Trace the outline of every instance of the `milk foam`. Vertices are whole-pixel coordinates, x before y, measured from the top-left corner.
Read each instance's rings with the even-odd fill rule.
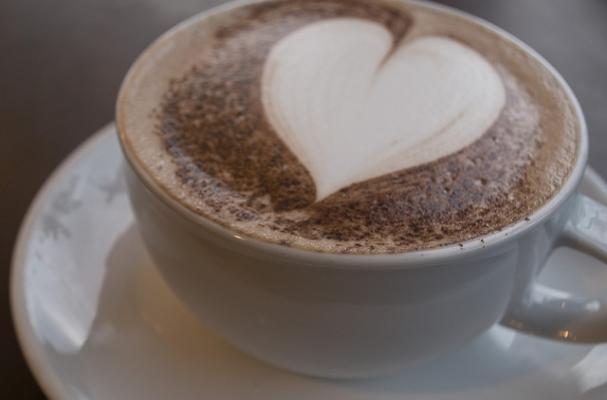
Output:
[[[379,23],[355,18],[335,18],[308,25],[286,36],[274,46],[265,64],[262,82],[262,99],[266,114],[277,134],[310,172],[316,184],[316,199],[320,200],[347,186],[392,172],[428,163],[463,149],[481,137],[495,122],[504,106],[506,99],[504,86],[495,68],[473,49],[447,37],[427,36],[396,44],[391,32]]]
[[[432,7],[426,3],[376,0],[272,0],[247,4],[186,25],[150,48],[127,79],[119,101],[117,120],[123,144],[150,183],[193,212],[240,235],[314,251],[355,254],[386,254],[428,249],[475,240],[525,218],[551,199],[567,179],[579,153],[580,120],[565,87],[539,59],[505,36],[473,20]],[[404,82],[413,89],[403,91]],[[337,169],[348,173],[333,175]],[[357,39],[343,37],[346,32]]]

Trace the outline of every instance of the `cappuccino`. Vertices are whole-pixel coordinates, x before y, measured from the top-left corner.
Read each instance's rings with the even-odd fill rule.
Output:
[[[384,254],[429,249],[479,238],[526,218],[553,197],[567,179],[575,162],[581,126],[568,94],[550,70],[520,45],[472,20],[434,7],[401,1],[327,0],[261,1],[224,10],[179,29],[154,64],[136,83],[147,96],[137,104],[148,120],[147,126],[126,123],[125,141],[154,182],[185,207],[239,234],[275,243],[317,251],[356,254]]]

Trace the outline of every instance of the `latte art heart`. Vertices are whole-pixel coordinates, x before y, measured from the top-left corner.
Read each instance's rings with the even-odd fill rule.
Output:
[[[505,104],[506,98],[504,85],[496,69],[474,50],[454,40],[439,36],[427,36],[406,41],[394,48],[394,38],[383,25],[367,20],[351,18],[336,18],[310,24],[286,36],[273,47],[265,63],[262,80],[262,100],[266,115],[276,133],[309,171],[316,185],[316,200],[320,200],[343,188],[378,176],[428,163],[463,149],[478,139],[494,124]]]

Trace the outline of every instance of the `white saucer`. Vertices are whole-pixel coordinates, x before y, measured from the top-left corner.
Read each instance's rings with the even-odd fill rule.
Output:
[[[464,400],[563,399],[607,400],[607,345],[593,346],[566,344],[532,337],[497,326],[462,349],[440,359],[403,371],[397,376],[365,381],[332,381],[302,377],[267,366],[236,351],[212,334],[179,303],[160,278],[148,257],[133,226],[133,218],[121,176],[121,157],[113,126],[108,126],[77,150],[58,170],[39,193],[22,227],[14,256],[12,282],[12,307],[18,335],[28,361],[43,389],[53,399],[95,400],[100,399],[209,399],[213,400],[252,399],[348,399],[460,399]],[[607,268],[599,262],[568,249],[560,249],[552,258],[542,280],[554,288],[607,296]],[[607,186],[594,172],[588,172],[584,184],[584,191],[607,204]]]

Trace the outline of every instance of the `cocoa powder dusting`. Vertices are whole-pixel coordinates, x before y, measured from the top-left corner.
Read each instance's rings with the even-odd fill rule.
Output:
[[[216,33],[209,53],[184,75],[173,80],[157,112],[157,132],[176,165],[178,178],[191,195],[201,198],[206,206],[196,211],[221,224],[244,233],[288,245],[304,241],[309,249],[357,254],[402,252],[458,243],[488,234],[526,217],[549,199],[555,190],[538,190],[538,169],[556,169],[540,156],[547,136],[541,128],[542,111],[516,77],[495,61],[507,90],[507,104],[493,127],[478,141],[457,153],[428,164],[390,174],[350,186],[317,203],[314,182],[305,168],[274,133],[265,116],[260,98],[260,83],[264,62],[273,44],[292,31],[317,20],[338,16],[364,18],[384,24],[393,33],[395,45],[403,39],[415,21],[406,11],[383,3],[354,0],[301,0],[297,1],[274,1],[247,6],[236,11]],[[561,184],[569,170],[563,167],[556,179]]]

